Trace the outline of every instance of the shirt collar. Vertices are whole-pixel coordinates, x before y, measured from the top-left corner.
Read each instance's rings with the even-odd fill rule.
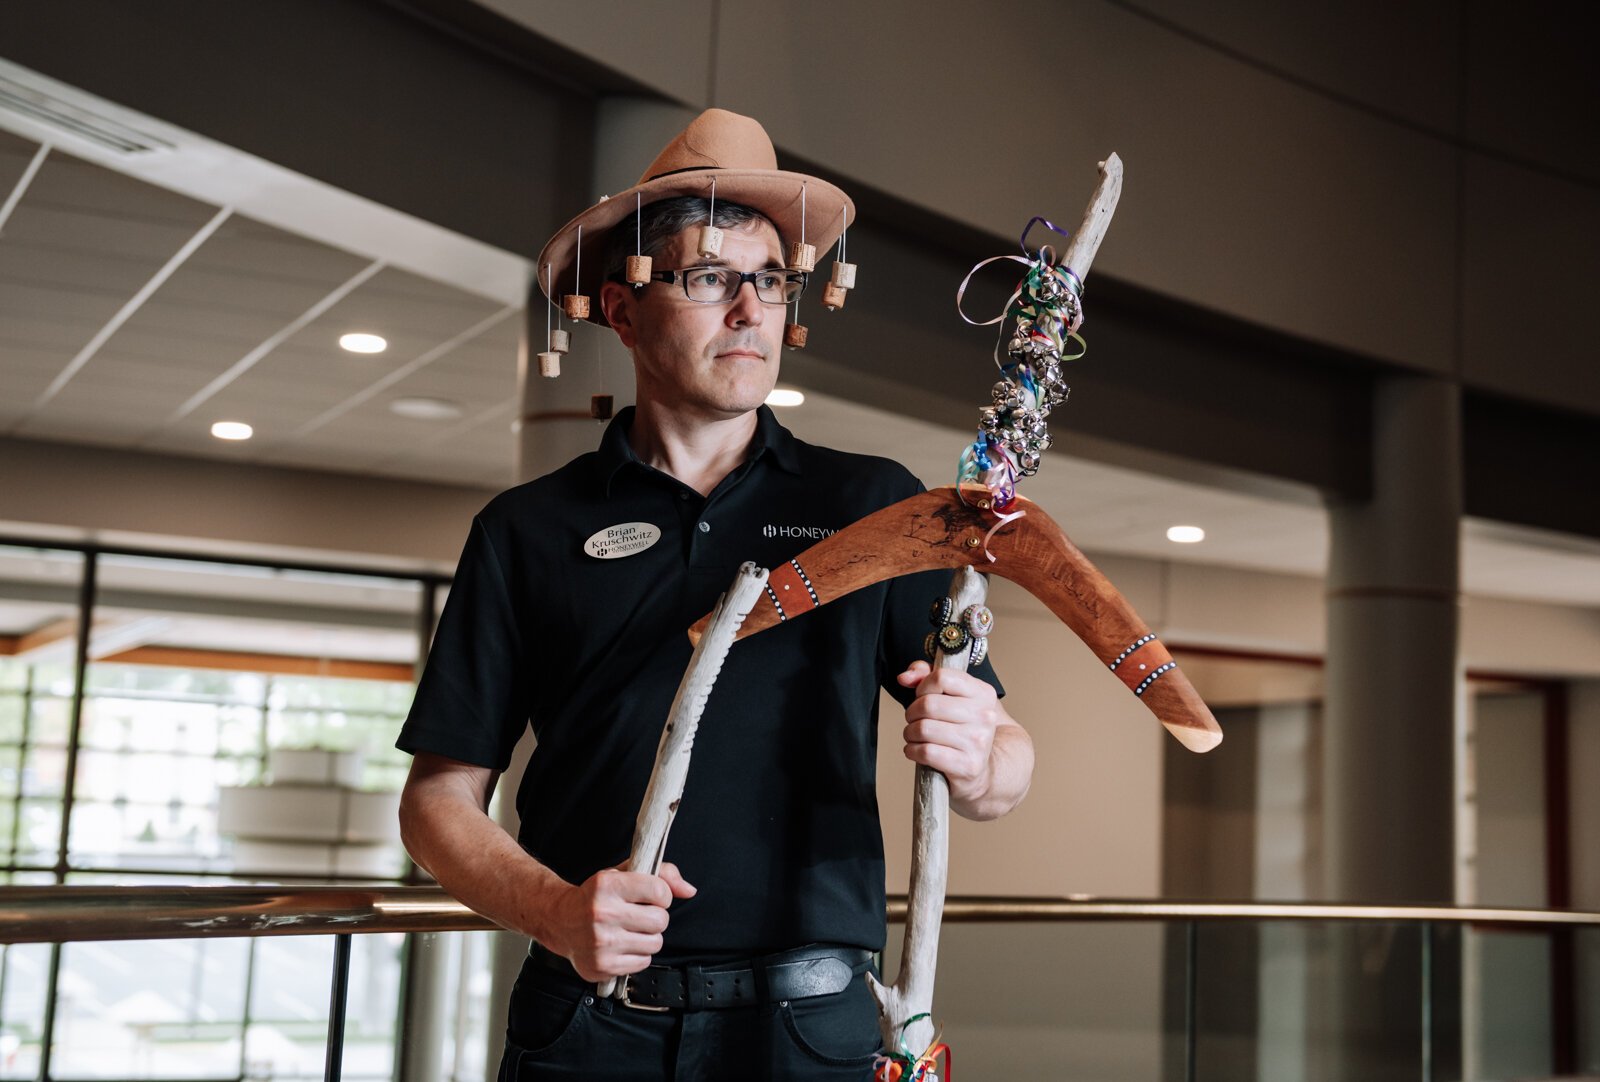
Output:
[[[770,407],[763,405],[757,408],[757,425],[746,462],[753,462],[768,453],[777,465],[789,473],[798,475],[801,471],[798,443],[792,433],[778,422]],[[628,438],[635,414],[633,405],[619,411],[608,426],[597,449],[598,476],[609,497],[616,473],[630,463],[644,466],[635,453]]]

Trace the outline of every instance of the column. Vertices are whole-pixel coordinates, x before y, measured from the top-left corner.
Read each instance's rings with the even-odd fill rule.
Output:
[[[571,351],[561,359],[561,375],[554,379],[540,377],[536,356],[545,349],[547,320],[552,327],[558,314],[550,310],[537,284],[530,291],[525,314],[518,375],[519,415],[516,425],[517,479],[524,482],[549,472],[596,446],[606,422],[591,418],[591,402],[594,395],[611,395],[615,411],[635,401],[631,359],[609,328],[586,322],[575,326],[561,317],[561,326],[571,334]],[[597,106],[592,199],[621,192],[635,185],[656,154],[693,119],[695,112],[671,103],[634,98],[608,98]],[[601,268],[590,278],[586,263],[584,289],[597,309]]]
[[[1455,749],[1462,677],[1459,655],[1459,537],[1462,499],[1459,385],[1439,377],[1405,374],[1376,377],[1371,422],[1373,490],[1369,500],[1331,503],[1324,745],[1324,882],[1328,898],[1344,902],[1451,903],[1455,879]],[[1431,987],[1432,1077],[1454,1077],[1459,1064],[1459,938],[1441,935],[1426,956],[1416,926],[1329,926],[1324,1019],[1328,1046],[1318,1053],[1327,1082],[1398,1082],[1418,1077],[1423,1068],[1423,998]]]
[[[1458,711],[1459,537],[1462,500],[1459,387],[1449,380],[1419,375],[1386,375],[1375,383],[1373,408],[1373,494],[1367,502],[1335,502],[1330,508],[1331,549],[1328,570],[1325,744],[1325,881],[1330,898],[1354,902],[1450,903],[1453,899],[1453,817],[1454,737]]]
[[[590,416],[593,395],[611,394],[615,411],[635,401],[631,358],[608,328],[590,323],[574,326],[563,318],[561,325],[571,334],[571,351],[561,359],[561,376],[551,379],[540,376],[536,355],[545,349],[547,320],[555,319],[536,283],[530,290],[518,363],[518,419],[514,426],[517,480],[522,483],[553,471],[579,455],[595,449],[607,422]],[[692,120],[695,112],[670,103],[636,98],[603,99],[597,108],[592,195],[594,199],[631,188],[659,151]],[[488,1079],[493,1080],[500,1056],[506,1006],[528,944],[524,937],[496,932],[492,954]],[[498,782],[497,821],[514,837],[520,826],[514,799],[534,743],[531,731],[517,744],[511,766]],[[583,285],[597,306],[599,270],[594,279]]]

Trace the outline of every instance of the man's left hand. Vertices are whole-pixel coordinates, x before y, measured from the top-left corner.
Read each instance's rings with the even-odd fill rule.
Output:
[[[916,661],[896,678],[902,686],[916,689],[916,698],[906,710],[904,755],[912,761],[938,771],[948,778],[951,806],[966,818],[989,819],[1003,815],[1018,803],[1027,790],[1033,763],[1031,740],[1001,704],[990,684],[969,674],[950,669],[932,670],[926,661]]]

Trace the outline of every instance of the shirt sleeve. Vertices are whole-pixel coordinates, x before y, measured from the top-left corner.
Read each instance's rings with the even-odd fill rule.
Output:
[[[528,724],[530,696],[524,673],[522,637],[512,604],[505,573],[481,516],[475,518],[444,607],[414,700],[396,745],[408,753],[427,752],[502,771],[509,765],[512,750]]]

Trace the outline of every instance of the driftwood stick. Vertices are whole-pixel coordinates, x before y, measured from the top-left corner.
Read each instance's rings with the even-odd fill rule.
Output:
[[[1081,283],[1085,280],[1110,223],[1120,196],[1123,177],[1123,168],[1119,156],[1113,152],[1098,166],[1101,177],[1086,209],[1078,230],[1071,239],[1061,264],[1073,273]]]
[[[878,1005],[884,1047],[892,1052],[904,1047],[916,1056],[932,1045],[936,1031],[931,1017],[941,920],[948,875],[949,800],[947,779],[939,772],[920,764],[916,769],[913,821],[913,843],[907,913],[900,970],[893,985],[886,987],[868,974],[869,988]],[[949,594],[956,619],[969,606],[985,604],[987,584],[984,577],[968,566],[955,572]],[[939,653],[933,664],[938,669],[967,670],[967,654],[965,650],[953,654]]]
[[[638,815],[627,871],[657,873],[663,859],[669,830],[683,794],[698,725],[709,696],[740,625],[764,587],[769,572],[748,561],[740,567],[734,581],[712,611],[705,634],[697,642],[673,702],[659,742],[654,768]],[[608,978],[597,986],[601,997],[625,995],[625,979]]]

